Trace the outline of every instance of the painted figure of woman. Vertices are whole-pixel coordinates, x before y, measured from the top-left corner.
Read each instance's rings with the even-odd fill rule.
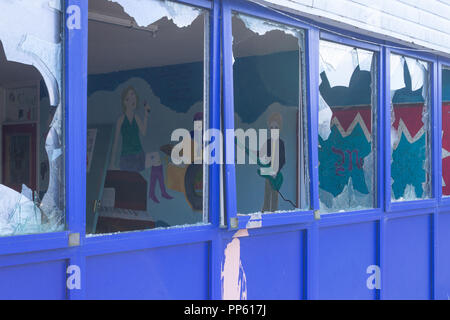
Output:
[[[148,119],[150,111],[150,106],[146,103],[144,103],[145,113],[143,122],[141,119],[136,113],[139,101],[136,91],[133,87],[129,87],[122,92],[122,103],[123,113],[117,120],[114,143],[112,153],[111,169],[116,169],[115,162],[117,152],[119,137],[122,137],[122,149],[121,147],[119,166],[120,170],[127,171],[142,172],[146,167],[146,154],[143,149],[141,142],[140,135],[146,136]]]
[[[148,153],[144,152],[141,141],[140,136],[146,136],[147,130],[148,119],[150,111],[150,106],[144,101],[145,112],[144,121],[136,114],[136,110],[139,103],[138,95],[133,87],[129,87],[122,92],[122,101],[123,115],[120,116],[117,121],[113,148],[111,165],[110,169],[114,171],[119,138],[122,137],[122,145],[119,164],[119,169],[125,171],[140,172],[151,167],[150,182],[150,197],[155,203],[159,203],[155,193],[156,184],[159,183],[162,197],[169,200],[174,199],[165,190],[163,167],[160,161],[158,152]]]

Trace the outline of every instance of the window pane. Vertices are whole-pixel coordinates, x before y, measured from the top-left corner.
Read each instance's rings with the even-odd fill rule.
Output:
[[[443,68],[442,73],[442,175],[443,173],[442,182],[442,192],[443,196],[450,196],[450,68]]]
[[[377,89],[376,80],[377,68],[376,57],[373,52],[320,40],[319,135],[319,189],[320,211],[325,213],[329,212],[352,211],[371,208],[375,206],[376,192],[376,124],[375,120]]]
[[[399,55],[391,55],[390,64],[391,100],[391,184],[391,197],[393,201],[405,201],[429,198],[431,191],[430,125],[429,100],[430,93],[429,66],[427,62]]]
[[[6,236],[61,231],[65,228],[64,204],[64,157],[63,106],[61,98],[62,29],[60,11],[50,8],[47,1],[0,1],[0,154],[0,236]]]
[[[246,214],[260,212],[267,212],[291,211],[300,208],[305,209],[309,208],[307,159],[305,113],[304,74],[304,36],[301,30],[240,14],[234,14],[232,19],[234,66],[234,107],[235,111],[237,207],[239,214]]]
[[[206,202],[206,171],[202,163],[202,132],[208,118],[205,108],[208,104],[206,75],[208,74],[208,11],[170,1],[149,0],[135,5],[135,1],[117,0],[98,0],[89,2],[89,24],[87,182],[87,233],[106,233],[150,229],[208,222]],[[177,159],[172,156],[179,145],[178,134],[172,135],[176,130],[181,130],[180,136],[189,147],[177,154]],[[191,160],[200,150],[200,164]],[[177,160],[186,160],[183,164]]]

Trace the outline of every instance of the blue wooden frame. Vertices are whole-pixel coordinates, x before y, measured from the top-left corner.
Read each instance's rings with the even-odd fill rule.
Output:
[[[190,237],[186,236],[191,230],[197,235],[201,232],[208,239],[208,234],[215,228],[219,226],[220,220],[220,186],[219,182],[220,166],[217,164],[210,164],[208,169],[209,173],[209,203],[208,207],[209,211],[208,215],[210,223],[200,226],[190,226],[165,230],[147,230],[143,231],[90,237],[86,238],[86,245],[91,248],[94,244],[106,242],[110,244],[109,248],[117,248],[115,243],[122,240],[126,243],[135,244],[140,248],[139,239],[144,240],[145,246],[149,246],[147,240],[154,239],[156,246],[161,245],[158,240],[163,234],[172,234],[171,238],[175,240],[174,244],[189,242]],[[210,43],[209,47],[210,51],[209,61],[210,65],[210,74],[209,93],[210,97],[209,116],[209,127],[212,129],[220,129],[220,39],[218,38],[219,32],[219,7],[216,1],[212,2],[207,0],[176,0],[179,2],[205,9],[210,10]],[[164,239],[162,242],[167,243]]]
[[[439,235],[439,231],[438,226],[439,226],[440,214],[448,212],[450,207],[450,196],[443,197],[442,192],[442,178],[443,174],[442,161],[442,134],[438,134],[442,132],[442,115],[443,117],[442,108],[443,99],[442,92],[442,72],[444,67],[450,68],[450,58],[446,58],[438,57],[437,62],[437,109],[438,123],[437,121],[438,143],[438,177],[438,208],[435,212],[434,217],[434,226],[433,231],[435,234],[434,239],[438,239]],[[438,246],[438,242],[434,241],[433,245],[434,253],[434,257],[433,262],[434,264],[435,288],[437,285],[441,279],[441,269],[439,265],[442,253]],[[435,298],[439,295],[436,287],[433,294]]]
[[[208,169],[209,173],[208,179],[209,181],[209,196],[208,215],[210,223],[200,226],[190,226],[165,230],[149,230],[118,234],[93,236],[85,238],[82,248],[81,267],[85,264],[87,256],[110,253],[115,253],[133,250],[139,250],[160,247],[164,247],[185,244],[195,242],[211,241],[217,236],[213,231],[219,227],[220,221],[220,166],[217,164],[211,164]],[[220,57],[219,20],[220,8],[217,1],[197,0],[179,0],[179,2],[209,10],[210,14],[210,42],[209,46],[210,52],[209,61],[210,65],[209,88],[210,101],[209,112],[209,128],[220,129]],[[217,266],[210,265],[211,272],[218,273]],[[87,116],[87,108],[82,116],[86,122]],[[81,94],[87,102],[86,94],[87,89]],[[82,299],[85,297],[83,289],[83,294],[75,297]],[[83,54],[83,56],[87,56],[87,47]],[[210,286],[217,286],[218,284],[212,282]],[[213,250],[214,255],[218,255],[217,250]],[[210,293],[218,291],[210,289]],[[85,33],[86,40],[87,38],[87,27]],[[87,75],[87,65],[84,70]],[[87,5],[84,9],[87,14]]]
[[[442,58],[438,58],[437,67],[437,95],[438,117],[439,121],[437,123],[437,133],[442,132],[442,105],[443,101],[442,92],[442,71],[444,68],[450,68],[450,58],[448,59]],[[438,186],[438,200],[440,206],[450,206],[450,196],[442,196],[442,179],[440,178],[438,180],[439,185]],[[438,158],[439,162],[438,171],[438,177],[441,177],[443,173],[442,164],[442,147],[440,147],[438,151]],[[438,133],[438,146],[442,146],[442,136]]]
[[[314,57],[315,44],[316,40],[310,30],[309,26],[291,18],[281,15],[249,2],[230,0],[222,0],[223,20],[222,31],[223,41],[224,95],[224,129],[234,131],[234,103],[233,70],[232,31],[231,20],[233,11],[251,15],[263,19],[269,20],[304,30],[306,41],[306,82],[307,91],[306,104],[308,119],[308,153],[310,157],[309,161],[310,189],[310,210],[296,210],[288,213],[266,214],[261,215],[261,225],[267,227],[279,225],[311,222],[314,218],[314,210],[318,208],[318,175],[313,168],[317,167],[318,161],[317,149],[313,147],[317,141],[317,135],[311,134],[318,129],[313,123],[317,120],[317,105],[318,97],[315,89],[318,83],[315,69],[319,70],[318,63]],[[254,216],[250,215],[238,215],[236,203],[236,183],[234,157],[235,159],[234,143],[225,144],[225,158],[229,159],[225,165],[225,200],[228,226],[229,230],[246,228],[248,221]]]
[[[178,0],[184,3],[199,6],[210,10],[211,17],[210,66],[210,128],[220,129],[223,116],[223,128],[234,129],[233,88],[231,30],[231,10],[285,24],[305,30],[306,48],[308,128],[308,141],[311,210],[272,215],[263,215],[262,228],[249,230],[250,235],[255,236],[294,231],[301,231],[305,238],[305,268],[304,273],[305,287],[302,297],[309,299],[321,298],[319,273],[330,267],[320,265],[319,248],[322,230],[340,226],[370,223],[376,226],[377,244],[375,262],[383,270],[389,269],[389,259],[387,255],[389,222],[397,219],[411,217],[429,217],[432,230],[430,238],[432,257],[430,275],[431,289],[430,298],[439,298],[436,284],[441,278],[438,241],[440,214],[450,211],[450,197],[442,197],[442,152],[441,148],[442,114],[441,70],[443,66],[450,66],[450,59],[417,52],[396,44],[396,48],[391,48],[392,43],[355,33],[339,29],[289,14],[283,14],[244,0]],[[209,166],[209,210],[210,224],[164,230],[152,230],[110,235],[86,237],[85,228],[86,157],[88,0],[65,0],[65,8],[76,4],[81,10],[81,29],[65,30],[65,75],[66,181],[66,211],[67,231],[54,233],[0,238],[0,267],[35,264],[48,261],[64,260],[69,265],[80,266],[82,283],[80,290],[67,290],[67,299],[86,299],[86,261],[88,257],[197,243],[207,243],[209,250],[209,298],[221,299],[221,272],[224,246],[231,240],[235,230],[230,219],[237,218],[237,228],[245,228],[250,216],[237,216],[234,165],[224,165],[224,200],[220,193],[220,165],[214,164]],[[314,211],[319,209],[318,186],[318,131],[319,61],[318,52],[320,39],[326,40],[370,50],[378,54],[377,180],[376,185],[378,207],[368,210],[322,215],[319,221],[314,219]],[[431,103],[432,187],[433,191],[431,199],[391,204],[390,182],[390,72],[389,57],[392,52],[428,61],[431,67]],[[382,289],[374,291],[374,299],[385,299],[390,297],[389,289],[384,289],[388,278],[383,271],[381,277]],[[222,200],[225,204],[227,229],[220,228],[220,204]],[[80,246],[69,247],[69,234],[80,233]],[[223,54],[223,110],[221,110],[221,72],[220,68],[221,50]],[[225,155],[234,158],[234,150],[225,150]]]
[[[427,208],[435,208],[439,192],[438,183],[436,175],[438,168],[438,150],[437,146],[438,140],[436,129],[430,134],[431,144],[431,153],[430,151],[431,161],[430,166],[431,170],[430,174],[431,178],[431,194],[429,199],[399,202],[391,202],[391,186],[386,181],[390,181],[391,173],[391,143],[390,139],[391,121],[391,115],[390,110],[385,115],[385,143],[384,148],[385,156],[385,207],[387,212]],[[385,101],[386,108],[391,107],[390,84],[390,55],[393,54],[401,55],[422,60],[429,63],[430,67],[429,71],[431,79],[430,88],[430,103],[429,107],[430,115],[430,128],[434,128],[438,125],[437,96],[437,78],[436,59],[430,54],[421,53],[400,49],[394,49],[386,48],[386,55]]]
[[[376,161],[377,165],[375,179],[375,189],[376,195],[375,206],[376,207],[360,211],[352,211],[347,214],[351,215],[360,212],[374,212],[378,214],[382,213],[382,206],[384,198],[383,177],[384,168],[383,153],[382,149],[384,138],[384,117],[385,111],[383,107],[383,99],[385,90],[383,80],[384,71],[383,48],[379,45],[359,41],[352,38],[348,38],[327,32],[322,31],[320,34],[320,40],[324,40],[348,46],[351,46],[373,52],[376,57],[377,67],[377,76],[376,103],[373,107],[377,115],[375,125],[376,133],[375,131],[377,156]],[[337,213],[331,213],[334,215]]]
[[[202,226],[196,226],[166,230],[153,230],[115,235],[94,237],[86,237],[86,196],[86,140],[87,118],[87,63],[88,41],[88,0],[65,0],[63,7],[64,21],[69,17],[68,7],[77,6],[80,10],[81,28],[69,29],[64,22],[64,91],[63,97],[65,112],[66,224],[66,231],[53,233],[6,237],[0,239],[0,266],[16,265],[63,259],[67,261],[67,265],[78,265],[82,274],[84,274],[87,256],[93,254],[102,254],[110,252],[118,252],[143,248],[160,247],[200,241],[209,241],[218,236],[212,232],[219,227],[220,202],[219,165],[213,164],[209,166],[209,224]],[[219,20],[220,8],[218,1],[198,0],[179,0],[181,2],[210,10],[210,81],[209,89],[210,99],[209,122],[210,128],[220,129],[220,57]],[[82,290],[67,290],[67,299],[85,299],[85,277],[82,276]],[[79,233],[80,245],[69,248],[69,235]]]

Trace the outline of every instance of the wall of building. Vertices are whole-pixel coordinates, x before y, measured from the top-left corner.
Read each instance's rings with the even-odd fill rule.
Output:
[[[450,57],[450,0],[264,0],[256,0],[259,2],[282,9],[287,10],[325,22],[346,29],[356,31],[363,29],[364,33],[393,40],[394,39],[435,50]]]

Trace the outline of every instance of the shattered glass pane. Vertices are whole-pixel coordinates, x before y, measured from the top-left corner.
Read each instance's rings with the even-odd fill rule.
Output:
[[[236,150],[236,178],[237,210],[239,214],[254,214],[254,217],[260,217],[260,213],[269,213],[290,211],[309,208],[309,186],[307,145],[305,96],[304,35],[303,31],[295,28],[242,14],[235,13],[232,18],[233,40],[234,98]]]
[[[373,52],[325,41],[320,41],[320,59],[319,134],[319,189],[320,211],[324,213],[359,210],[373,208],[375,204],[376,144],[376,129],[375,125],[377,88],[376,77],[376,58]]]
[[[450,196],[450,68],[443,68],[442,71],[442,176],[442,192],[443,196]]]
[[[87,149],[86,233],[102,235],[111,233],[195,225],[208,223],[208,183],[207,166],[203,165],[203,134],[208,127],[209,89],[209,12],[203,9],[171,1],[151,0],[89,0],[89,17]],[[188,148],[176,152],[180,145]]]
[[[390,59],[391,63],[391,165],[391,201],[406,201],[429,198],[431,194],[430,155],[431,150],[429,109],[430,105],[430,76],[428,63],[414,58],[392,54]]]
[[[61,231],[65,228],[64,157],[63,107],[61,98],[62,86],[62,46],[61,5],[60,1],[41,0],[31,1],[16,0],[12,1],[0,1],[0,112],[2,168],[0,175],[0,236],[6,236]]]

